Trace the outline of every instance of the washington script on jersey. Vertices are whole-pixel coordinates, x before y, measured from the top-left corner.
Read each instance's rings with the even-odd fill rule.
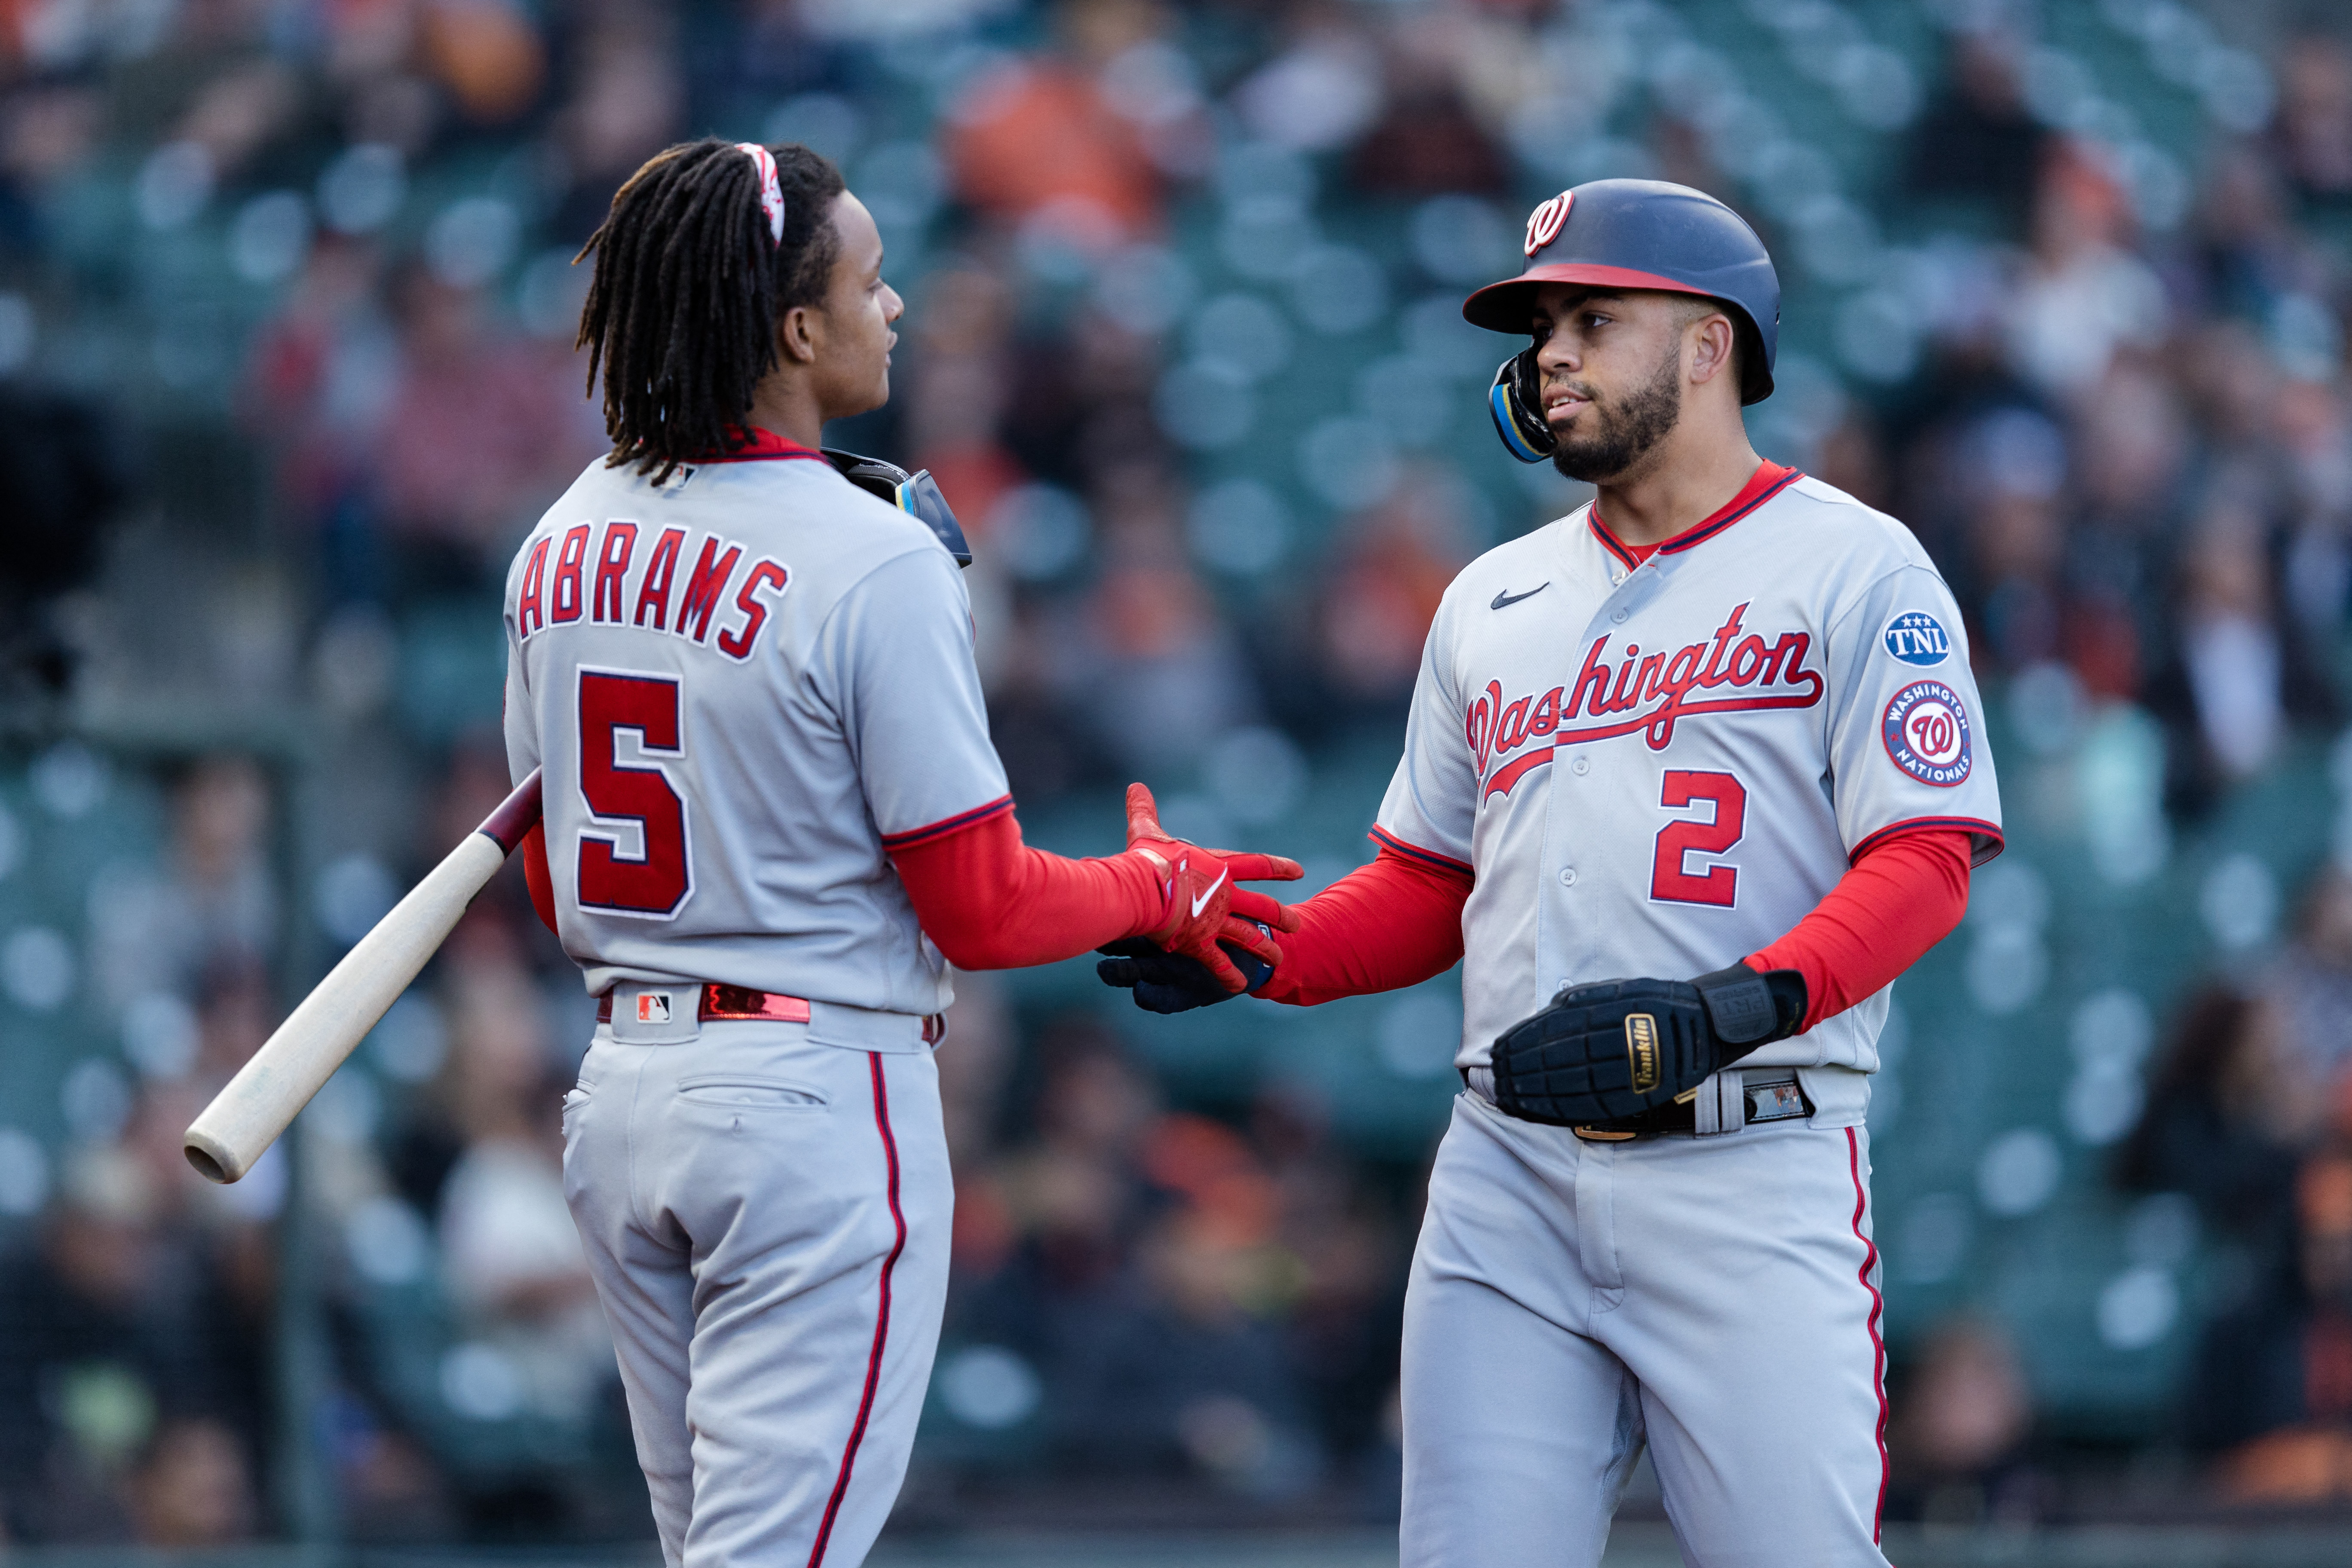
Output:
[[[704,644],[744,552],[740,545],[706,533],[671,617],[671,598],[688,541],[687,529],[665,528],[649,552],[630,610],[627,588],[640,531],[635,521],[607,521],[593,553],[593,588],[584,589],[593,525],[583,522],[565,530],[551,573],[548,560],[553,537],[535,541],[526,561],[515,612],[520,638],[526,640],[550,625],[590,620],[671,633]],[[733,606],[744,617],[735,626],[721,623],[716,647],[739,662],[749,658],[768,619],[769,605],[758,596],[765,591],[782,595],[792,577],[785,565],[762,556],[754,562],[734,596]]]
[[[1601,637],[1588,651],[1573,684],[1507,701],[1500,681],[1491,681],[1467,711],[1466,733],[1484,784],[1480,799],[1507,793],[1525,773],[1551,760],[1556,747],[1643,731],[1652,750],[1664,750],[1682,719],[1714,713],[1813,707],[1822,700],[1826,683],[1822,673],[1802,667],[1811,638],[1803,631],[1786,631],[1770,637],[1744,631],[1748,602],[1737,605],[1709,639],[1671,652],[1643,652],[1640,644],[1629,641],[1612,654],[1610,636]],[[1693,692],[1729,687],[1748,694],[1734,697],[1693,698]],[[1566,728],[1579,718],[1625,714],[1579,728]],[[1529,741],[1549,736],[1553,743],[1521,752]]]

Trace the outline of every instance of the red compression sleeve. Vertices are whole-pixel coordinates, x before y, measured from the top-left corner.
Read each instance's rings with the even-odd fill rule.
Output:
[[[558,929],[543,822],[532,825],[520,846],[526,882],[532,906],[544,925],[552,932]]]
[[[1413,984],[1448,970],[1464,953],[1461,915],[1474,882],[1470,871],[1430,864],[1384,845],[1372,863],[1357,869],[1297,907],[1301,930],[1277,937],[1284,961],[1255,995],[1301,1006]]]
[[[1742,961],[1755,970],[1793,969],[1804,976],[1808,990],[1807,1030],[1889,985],[1956,926],[1966,910],[1973,839],[1967,830],[1924,830],[1896,835],[1866,852],[1818,904],[1782,938]]]
[[[969,970],[1021,967],[1062,960],[1157,926],[1164,910],[1164,894],[1141,858],[1131,857],[1072,859],[1025,846],[1014,816],[1007,809],[963,829],[889,852],[924,931],[953,965]]]

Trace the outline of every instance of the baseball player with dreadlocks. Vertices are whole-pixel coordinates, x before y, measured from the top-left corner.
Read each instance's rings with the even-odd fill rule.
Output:
[[[1597,488],[1596,500],[1480,558],[1450,586],[1430,631],[1400,763],[1375,822],[1378,858],[1303,905],[1270,973],[1244,953],[1256,995],[1302,1005],[1418,983],[1463,960],[1462,1093],[1435,1160],[1404,1312],[1402,1562],[1410,1568],[1591,1568],[1633,1465],[1647,1445],[1685,1562],[1702,1568],[1878,1566],[1885,1409],[1865,1111],[1890,984],[1960,919],[1971,868],[2000,847],[2000,805],[1958,612],[1935,567],[1902,524],[1753,451],[1740,409],[1771,393],[1780,289],[1764,246],[1737,214],[1697,190],[1614,179],[1564,191],[1529,216],[1524,272],[1475,292],[1463,308],[1472,323],[1531,340],[1497,374],[1490,405],[1507,447]],[[1192,959],[1129,941],[1102,971],[1160,1012],[1224,1000],[1228,993]]]
[[[666,1562],[701,1568],[858,1563],[884,1521],[902,1479],[942,1315],[951,1194],[933,1063],[952,964],[979,969],[1048,963],[1123,937],[1193,955],[1238,989],[1225,950],[1275,963],[1282,907],[1235,881],[1300,874],[1290,861],[1199,848],[1161,833],[1149,791],[1131,787],[1125,853],[1071,861],[1024,847],[984,721],[955,521],[927,477],[819,447],[824,424],[883,404],[901,300],[884,280],[877,226],[829,162],[804,148],[705,141],[668,148],[629,178],[586,249],[595,266],[579,338],[602,382],[612,454],[586,469],[520,546],[506,585],[506,739],[514,776],[544,770],[544,831],[524,846],[534,900],[598,998],[599,1026],[563,1110],[565,1188],[611,1329]]]

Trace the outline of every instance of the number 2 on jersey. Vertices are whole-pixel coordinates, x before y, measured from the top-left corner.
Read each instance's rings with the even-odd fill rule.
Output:
[[[1681,819],[1669,824],[1657,835],[1650,894],[1651,900],[1730,908],[1736,904],[1738,869],[1728,865],[1713,866],[1694,876],[1686,868],[1687,854],[1721,855],[1735,847],[1744,836],[1746,791],[1735,775],[1722,773],[1667,769],[1664,775],[1661,805],[1670,809],[1684,808],[1702,800],[1714,803],[1713,820]]]
[[[662,919],[674,917],[692,890],[685,803],[658,765],[624,765],[617,762],[620,732],[635,731],[642,753],[682,758],[679,680],[676,678],[583,670],[578,673],[580,789],[591,813],[599,819],[635,822],[641,830],[641,855],[625,858],[614,837],[583,829],[578,845],[577,900],[583,908],[618,914]]]

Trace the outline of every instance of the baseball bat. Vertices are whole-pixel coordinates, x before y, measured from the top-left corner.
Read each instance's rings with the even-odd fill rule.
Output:
[[[215,1183],[234,1183],[246,1174],[380,1019],[446,940],[470,902],[541,816],[541,774],[535,769],[502,804],[345,954],[192,1123],[183,1139],[186,1158],[202,1175]]]

